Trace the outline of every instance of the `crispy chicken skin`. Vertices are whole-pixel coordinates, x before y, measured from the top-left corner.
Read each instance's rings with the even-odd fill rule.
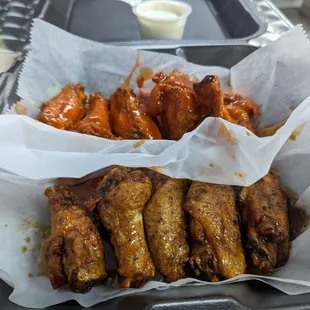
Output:
[[[153,118],[158,117],[161,131],[164,133],[164,137],[169,139],[176,140],[181,139],[184,134],[196,128],[210,113],[210,109],[205,106],[207,105],[201,105],[197,102],[193,88],[193,84],[190,80],[178,75],[173,74],[167,75],[162,72],[160,72],[154,75],[153,80],[156,84],[151,93],[147,104],[147,114]]]
[[[71,84],[64,87],[61,92],[49,101],[44,103],[43,103],[41,112],[38,118],[39,121],[59,129],[68,130],[85,116],[86,110],[85,104],[86,102],[86,96],[84,93],[84,88],[78,84]]]
[[[190,229],[194,245],[191,253],[190,262],[193,267],[196,274],[205,273],[206,277],[211,281],[216,281],[220,278],[231,278],[237,275],[244,273],[246,267],[244,254],[241,242],[241,237],[239,229],[237,213],[233,189],[229,186],[212,184],[200,182],[193,182],[188,193],[184,208],[190,215]]]
[[[89,104],[90,108],[88,114],[79,122],[74,126],[73,130],[85,134],[92,135],[108,139],[116,139],[116,137],[112,134],[110,126],[109,110],[108,101],[103,98],[100,93],[91,93],[89,100]]]
[[[241,191],[239,197],[242,210],[242,219],[243,225],[246,231],[246,246],[252,262],[254,266],[258,267],[263,274],[267,274],[271,272],[276,268],[284,264],[288,260],[289,254],[289,230],[288,209],[286,196],[282,191],[279,184],[280,180],[276,172],[272,169],[267,175],[257,182],[249,187],[244,187]]]
[[[220,117],[228,121],[239,125],[245,127],[254,133],[254,128],[250,117],[257,117],[259,114],[259,110],[255,103],[249,100],[245,100],[239,95],[224,95],[221,90],[220,83],[220,79],[218,76],[208,75],[201,81],[193,85],[195,93],[197,99],[200,104],[205,105],[212,109],[212,116],[216,117]]]
[[[144,222],[148,243],[155,265],[166,278],[170,282],[176,281],[184,277],[184,263],[188,260],[189,248],[186,238],[186,222],[185,213],[183,209],[183,205],[187,189],[187,181],[180,179],[173,179],[163,175],[155,173],[153,177],[153,182],[154,194],[144,210]]]
[[[205,276],[210,282],[215,282],[219,281],[218,275],[219,271],[218,261],[215,253],[211,245],[209,244],[204,232],[203,227],[198,220],[197,221],[194,217],[190,217],[190,232],[193,242],[191,249],[190,265],[195,273],[198,277]]]
[[[143,210],[148,200],[150,199],[152,190],[152,184],[149,178],[142,171],[118,166],[111,169],[102,179],[97,187],[95,196],[94,194],[84,205],[91,210],[97,209],[100,219],[105,227],[109,230],[111,237],[111,241],[114,247],[118,263],[118,271],[121,277],[121,287],[125,288],[141,286],[144,282],[155,276],[155,268],[149,252],[144,231],[143,216]]]
[[[55,290],[64,284],[69,282],[74,292],[83,293],[90,291],[93,286],[97,284],[106,277],[106,274],[104,261],[103,246],[97,229],[86,215],[84,211],[77,205],[75,197],[72,192],[65,187],[56,185],[46,189],[45,194],[49,200],[49,207],[51,215],[51,230],[50,235],[45,241],[42,249],[43,257],[48,267],[50,282]]]

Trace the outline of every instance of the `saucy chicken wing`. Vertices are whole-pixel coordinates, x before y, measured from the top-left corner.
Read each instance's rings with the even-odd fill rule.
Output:
[[[78,84],[71,84],[64,87],[62,91],[48,102],[43,103],[41,112],[38,118],[39,121],[59,129],[68,130],[85,116],[86,110],[85,104],[86,102],[86,96],[84,93],[84,88]]]
[[[208,75],[201,82],[195,83],[193,87],[195,92],[196,97],[199,103],[207,106],[212,109],[212,116],[216,117],[220,117],[228,121],[239,125],[245,127],[254,133],[254,128],[250,117],[257,117],[259,114],[259,110],[255,103],[249,100],[245,100],[239,95],[224,95],[221,90],[220,83],[220,79],[218,76]]]
[[[244,254],[241,242],[241,237],[239,229],[237,213],[233,189],[229,186],[212,184],[201,182],[193,182],[189,190],[186,201],[184,205],[185,210],[190,214],[190,229],[193,241],[193,246],[190,259],[190,262],[196,274],[205,274],[210,281],[216,281],[224,278],[228,279],[245,272],[246,267]]]
[[[169,139],[176,140],[181,139],[184,134],[193,130],[210,114],[210,109],[205,106],[207,105],[201,105],[197,102],[193,88],[193,84],[190,80],[178,75],[171,74],[167,75],[161,72],[154,75],[153,80],[156,84],[151,93],[147,105],[147,114],[151,117],[156,119],[157,116],[161,131],[164,133],[164,137]]]
[[[132,89],[129,88],[130,81],[135,71],[139,66],[139,54],[138,52],[137,61],[132,71],[124,82],[122,86],[115,91],[110,98],[110,113],[112,130],[114,134],[124,139],[161,139],[162,137],[160,132],[157,126],[151,118],[145,113],[145,109],[138,98],[134,93]]]
[[[189,248],[186,239],[186,223],[185,214],[183,209],[183,205],[187,189],[187,181],[180,179],[173,179],[163,175],[155,173],[153,177],[153,182],[154,194],[144,210],[144,222],[148,243],[155,265],[166,278],[170,282],[176,281],[184,277],[184,265],[188,258]]]
[[[286,196],[282,191],[279,184],[280,180],[276,172],[272,170],[267,175],[257,182],[249,187],[244,187],[241,191],[239,196],[242,210],[242,221],[246,231],[246,244],[252,262],[254,266],[258,267],[263,274],[267,274],[271,272],[276,268],[284,264],[288,260],[289,254],[289,230],[288,209]]]
[[[102,179],[97,186],[96,193],[92,198],[85,202],[85,206],[91,210],[96,208],[103,225],[109,230],[111,237],[111,241],[114,247],[116,256],[118,261],[118,272],[122,278],[120,283],[122,288],[138,287],[155,275],[155,268],[148,249],[146,241],[142,214],[146,203],[151,198],[152,185],[151,181],[142,171],[118,166],[111,169]]]
[[[90,291],[93,286],[97,284],[106,277],[104,259],[103,246],[97,229],[86,215],[84,211],[77,205],[76,199],[72,192],[65,187],[57,185],[46,189],[45,194],[49,200],[49,207],[51,215],[51,231],[49,236],[45,241],[42,248],[43,258],[48,267],[50,282],[55,290],[69,281],[71,287],[74,292],[83,293]]]
[[[92,135],[108,139],[116,139],[116,137],[112,134],[110,126],[109,111],[108,102],[102,97],[100,93],[91,93],[89,100],[89,104],[90,108],[88,114],[79,122],[74,126],[73,130],[85,134]]]

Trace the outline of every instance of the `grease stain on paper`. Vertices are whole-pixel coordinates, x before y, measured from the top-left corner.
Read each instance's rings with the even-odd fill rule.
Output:
[[[244,178],[246,177],[246,173],[242,172],[235,172],[234,175],[235,177]]]
[[[16,102],[15,107],[14,105],[14,109],[16,113],[16,114],[21,115],[28,115],[28,111],[26,106],[25,106],[19,102]]]
[[[145,142],[144,138],[143,140],[138,141],[133,144],[133,146],[135,149],[140,147],[141,146],[145,143]]]
[[[222,123],[218,131],[218,136],[229,142],[231,142],[233,144],[237,144],[238,141],[233,131],[232,130],[228,130],[224,123]]]
[[[305,124],[302,124],[298,126],[293,132],[289,138],[289,140],[294,141],[296,141],[297,137],[298,136],[300,135],[305,126]]]

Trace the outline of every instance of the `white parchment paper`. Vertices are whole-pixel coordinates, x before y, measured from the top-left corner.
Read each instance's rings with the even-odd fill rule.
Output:
[[[301,27],[296,27],[270,46],[260,49],[231,69],[231,80],[233,89],[262,105],[262,115],[260,121],[263,125],[273,125],[289,117],[285,126],[279,130],[275,136],[261,139],[249,133],[246,129],[216,118],[208,118],[194,131],[185,135],[180,141],[147,141],[135,149],[136,141],[111,141],[95,137],[69,132],[61,131],[35,121],[32,117],[36,117],[41,103],[51,98],[55,91],[68,83],[80,82],[88,92],[100,91],[107,95],[119,87],[132,68],[138,52],[129,48],[108,46],[76,37],[40,20],[35,20],[32,32],[31,51],[26,59],[24,69],[20,77],[18,95],[25,100],[21,103],[27,108],[22,110],[19,105],[8,111],[6,115],[0,116],[0,168],[25,177],[35,179],[44,179],[60,177],[80,177],[91,172],[113,164],[118,164],[134,167],[160,167],[160,172],[173,176],[217,183],[228,183],[234,185],[250,185],[266,174],[275,156],[295,129],[309,120],[310,107],[306,99],[310,94],[310,57],[310,47]],[[183,72],[202,78],[205,74],[216,74],[222,76],[222,86],[226,88],[230,77],[229,69],[215,67],[206,67],[194,65],[178,57],[142,51],[141,56],[141,66],[147,66],[155,71],[164,70],[168,72],[176,68]],[[16,115],[16,111],[26,114],[31,117]],[[297,107],[292,114],[292,108]]]
[[[262,177],[268,170],[271,164],[278,169],[284,185],[301,195],[299,202],[310,214],[310,98],[310,69],[309,46],[301,27],[296,27],[273,44],[259,50],[235,66],[230,73],[227,69],[196,66],[176,57],[145,52],[141,53],[142,66],[168,71],[177,68],[184,72],[202,77],[206,74],[217,74],[221,76],[223,87],[230,77],[233,89],[262,105],[261,125],[273,125],[289,117],[286,125],[279,130],[275,136],[261,139],[252,134],[248,137],[247,130],[219,119],[209,118],[196,130],[187,134],[179,141],[147,141],[138,148],[133,147],[136,141],[113,141],[58,130],[37,122],[31,118],[37,115],[40,104],[51,97],[56,90],[68,83],[79,82],[85,86],[88,92],[99,91],[108,94],[121,84],[135,62],[136,50],[106,46],[78,38],[41,21],[35,20],[32,35],[31,51],[27,59],[20,80],[18,94],[24,99],[21,106],[17,106],[0,117],[0,167],[8,172],[0,172],[0,242],[1,246],[0,265],[0,277],[15,288],[10,298],[13,302],[26,307],[45,307],[75,298],[83,306],[91,306],[101,301],[124,295],[156,288],[163,289],[187,284],[196,285],[211,285],[256,279],[267,283],[291,295],[310,292],[310,228],[292,243],[291,255],[288,263],[271,277],[244,275],[219,283],[208,283],[192,279],[185,279],[169,284],[153,280],[139,289],[121,289],[110,285],[96,287],[87,295],[72,294],[66,286],[54,292],[47,277],[41,276],[38,260],[40,243],[49,220],[47,201],[43,193],[48,184],[46,179],[57,177],[79,177],[112,164],[120,164],[134,167],[151,166],[161,167],[160,171],[172,176],[236,185],[248,185]],[[105,244],[107,265],[115,264],[111,249]],[[28,116],[16,115],[16,111],[26,111]],[[288,139],[294,130],[296,139],[292,141]]]

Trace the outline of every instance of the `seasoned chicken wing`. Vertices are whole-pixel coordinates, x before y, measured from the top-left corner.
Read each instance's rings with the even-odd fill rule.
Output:
[[[220,117],[228,121],[239,125],[245,127],[250,130],[254,132],[254,128],[250,117],[257,117],[259,114],[259,110],[255,103],[249,100],[245,100],[239,95],[224,95],[221,90],[220,83],[220,79],[218,76],[208,75],[201,82],[195,83],[193,87],[195,92],[196,97],[199,103],[207,106],[212,109],[212,116],[216,117]]]
[[[140,101],[138,97],[134,94],[133,90],[129,88],[130,81],[135,71],[139,66],[139,54],[138,52],[136,63],[132,71],[124,82],[121,88],[119,88],[111,95],[110,100],[111,104],[110,109],[111,125],[113,133],[124,139],[161,139],[162,137],[160,132],[157,126],[151,118],[146,114],[144,105]]]
[[[50,282],[55,290],[64,284],[69,282],[74,292],[85,293],[91,290],[92,287],[100,282],[106,275],[104,260],[103,247],[97,228],[93,224],[82,209],[76,204],[76,199],[72,192],[65,187],[61,186],[54,186],[46,189],[45,194],[49,200],[49,207],[51,214],[51,230],[50,235],[45,241],[42,248],[43,258],[48,266]]]
[[[190,80],[178,75],[173,74],[167,75],[162,72],[160,72],[154,75],[153,80],[156,84],[151,93],[147,105],[147,114],[153,118],[158,117],[161,131],[165,134],[165,138],[176,140],[181,139],[184,134],[196,128],[210,113],[210,109],[205,106],[207,105],[201,105],[197,102],[193,88],[193,84]]]
[[[62,91],[48,102],[43,103],[42,107],[42,111],[38,118],[39,121],[59,129],[68,130],[85,116],[86,110],[85,104],[86,102],[86,96],[84,93],[84,88],[78,84],[71,84],[64,87]]]
[[[276,268],[284,264],[288,260],[289,254],[289,225],[287,200],[285,195],[280,188],[279,177],[275,171],[270,171],[267,175],[250,187],[244,187],[241,191],[239,196],[242,209],[242,221],[246,231],[246,243],[252,262],[262,273],[267,274],[271,272]]]
[[[146,203],[151,198],[152,185],[150,180],[142,171],[118,166],[113,168],[102,178],[97,187],[95,195],[84,204],[91,210],[97,209],[100,218],[104,226],[109,230],[111,237],[111,241],[114,247],[118,262],[118,272],[122,278],[121,283],[121,288],[138,287],[155,275],[155,268],[148,249],[145,236],[142,213]]]
[[[183,205],[187,189],[187,181],[180,179],[173,179],[155,172],[153,179],[154,194],[144,210],[144,221],[148,242],[155,265],[166,278],[170,282],[176,281],[184,277],[184,265],[188,258],[189,249],[186,238],[186,223],[185,214],[183,210]]]
[[[116,137],[112,134],[110,126],[109,111],[108,102],[102,97],[100,93],[91,93],[89,100],[90,109],[87,115],[79,122],[74,126],[73,130],[81,133],[86,134],[92,135],[108,139],[116,139]]]
[[[191,217],[190,222],[191,233],[194,243],[190,259],[190,262],[193,267],[196,274],[205,274],[210,281],[216,281],[220,278],[231,278],[237,275],[244,273],[246,267],[243,249],[242,247],[237,214],[233,189],[229,186],[212,184],[200,182],[193,182],[189,190],[184,207]]]

